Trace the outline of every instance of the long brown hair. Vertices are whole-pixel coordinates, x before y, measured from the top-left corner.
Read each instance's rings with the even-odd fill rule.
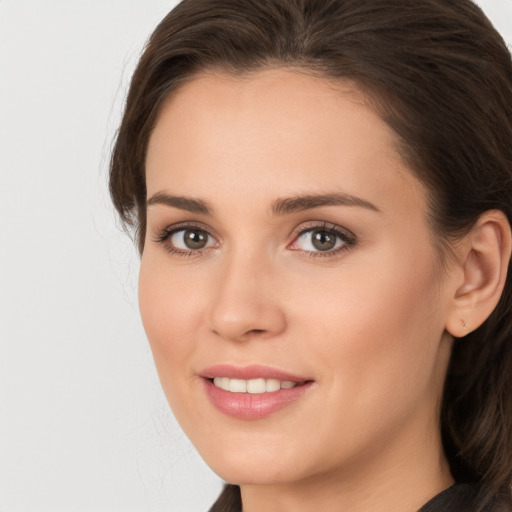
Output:
[[[236,75],[272,66],[293,66],[331,78],[354,81],[366,94],[375,110],[400,137],[400,152],[429,192],[429,216],[432,231],[442,253],[454,238],[467,231],[482,213],[493,208],[504,212],[512,224],[512,62],[507,46],[480,9],[468,0],[210,0],[183,0],[157,27],[147,45],[134,74],[111,160],[110,189],[114,204],[124,222],[135,229],[139,250],[143,252],[146,221],[145,159],[148,140],[163,101],[179,86],[205,69],[219,69]],[[495,499],[511,505],[512,467],[512,276],[510,271],[503,294],[493,314],[480,328],[455,343],[443,397],[441,423],[445,451],[456,481],[475,481],[481,485],[480,507]]]

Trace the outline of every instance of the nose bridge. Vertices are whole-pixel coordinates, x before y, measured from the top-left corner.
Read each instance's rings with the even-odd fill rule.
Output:
[[[224,338],[234,340],[245,340],[255,336],[268,338],[279,333],[284,329],[286,321],[279,299],[279,294],[273,283],[274,263],[271,257],[264,251],[251,250],[247,247],[234,248],[224,256],[216,281],[216,291],[211,305],[210,314],[211,331]]]

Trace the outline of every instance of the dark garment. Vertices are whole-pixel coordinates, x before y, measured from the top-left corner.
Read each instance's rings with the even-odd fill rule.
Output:
[[[496,498],[483,507],[479,506],[479,486],[475,484],[466,484],[460,483],[452,486],[442,492],[433,498],[421,508],[418,512],[512,512],[512,507],[508,500],[500,501]],[[220,496],[209,512],[242,512],[240,490],[238,486],[227,484]]]
[[[418,512],[512,512],[512,504],[506,496],[501,499],[497,497],[482,500],[480,488],[477,484],[464,483],[460,483],[454,485],[437,495],[422,507]]]

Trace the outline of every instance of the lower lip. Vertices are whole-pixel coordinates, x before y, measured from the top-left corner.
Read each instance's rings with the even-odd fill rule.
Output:
[[[287,407],[302,397],[312,386],[313,382],[309,382],[294,387],[290,389],[282,389],[278,391],[258,394],[244,393],[233,393],[222,389],[216,386],[208,379],[204,379],[205,387],[207,395],[214,406],[221,412],[229,416],[241,419],[253,420],[263,418]]]

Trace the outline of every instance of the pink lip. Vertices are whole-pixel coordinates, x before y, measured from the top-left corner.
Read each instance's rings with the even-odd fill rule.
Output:
[[[205,391],[209,399],[216,409],[229,416],[240,419],[253,420],[264,418],[290,405],[298,400],[313,386],[314,382],[307,378],[294,375],[274,368],[256,365],[245,367],[236,367],[229,365],[216,365],[201,372]],[[238,378],[247,380],[256,378],[275,379],[283,381],[292,381],[300,384],[290,389],[282,389],[278,391],[258,394],[242,393],[234,393],[220,389],[211,382],[214,377]]]
[[[262,365],[251,365],[243,367],[238,367],[227,364],[220,364],[206,368],[200,373],[201,376],[208,379],[212,379],[216,377],[222,377],[235,378],[247,380],[256,378],[275,379],[282,381],[305,382],[311,380],[310,378],[291,374],[282,370]]]

